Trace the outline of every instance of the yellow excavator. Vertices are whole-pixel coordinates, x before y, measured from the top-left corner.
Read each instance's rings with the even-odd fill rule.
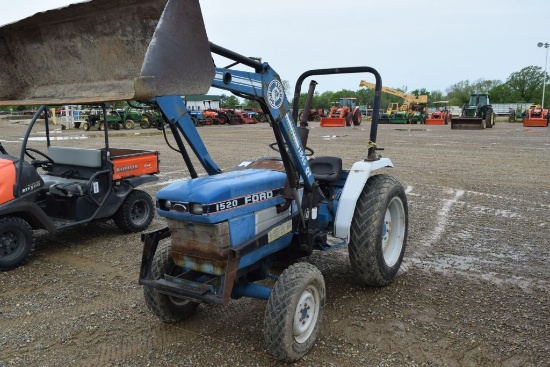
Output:
[[[390,103],[385,113],[382,113],[379,120],[379,123],[424,123],[426,117],[425,113],[427,104],[427,95],[421,95],[417,96],[412,94],[408,94],[402,91],[382,86],[382,92],[384,92],[404,99],[404,101],[400,107],[398,103]],[[359,86],[374,89],[376,85],[361,79]]]

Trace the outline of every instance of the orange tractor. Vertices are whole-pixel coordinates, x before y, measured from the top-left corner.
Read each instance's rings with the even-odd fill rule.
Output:
[[[327,117],[321,117],[320,127],[337,127],[350,126],[353,124],[355,126],[361,125],[362,117],[356,98],[340,98],[338,105],[334,104],[330,109]]]
[[[450,111],[447,107],[449,101],[437,101],[433,102],[437,110],[433,111],[425,121],[425,125],[447,125],[451,120],[452,116]]]
[[[527,116],[523,120],[523,126],[530,127],[545,127],[549,125],[549,116],[548,109],[544,109],[539,105],[531,105],[527,112]]]

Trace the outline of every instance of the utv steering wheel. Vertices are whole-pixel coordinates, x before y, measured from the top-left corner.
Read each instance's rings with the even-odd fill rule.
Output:
[[[25,151],[25,155],[32,159],[31,164],[35,167],[39,167],[45,165],[52,165],[55,163],[52,158],[51,158],[44,153],[36,149],[32,148],[26,148]],[[37,154],[45,158],[47,159],[45,160],[37,160],[35,156],[28,152],[32,152]]]
[[[309,148],[310,147],[305,147],[304,150],[305,150],[305,154],[306,156],[310,156],[314,155],[314,153],[313,149]],[[277,143],[276,142],[274,143],[269,144],[269,147],[275,151],[280,153]]]

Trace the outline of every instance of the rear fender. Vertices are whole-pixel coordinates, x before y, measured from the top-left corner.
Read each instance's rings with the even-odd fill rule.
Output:
[[[350,229],[357,201],[372,171],[386,167],[393,167],[392,161],[388,158],[382,158],[376,161],[361,161],[354,163],[350,170],[340,197],[336,214],[334,230],[334,236],[343,239],[348,243],[350,236]]]

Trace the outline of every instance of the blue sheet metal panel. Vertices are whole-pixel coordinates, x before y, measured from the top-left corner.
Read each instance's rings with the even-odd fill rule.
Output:
[[[231,247],[235,247],[250,239],[256,235],[256,229],[255,224],[256,216],[254,212],[242,216],[237,218],[229,219],[229,228],[231,244]]]
[[[286,173],[268,170],[251,169],[240,171],[233,171],[212,176],[208,176],[195,179],[176,182],[160,190],[156,196],[159,202],[169,200],[172,204],[172,210],[164,210],[161,204],[158,210],[158,215],[177,220],[205,223],[216,223],[282,203],[285,199],[281,196],[286,178]],[[189,209],[191,203],[201,204],[205,207],[203,215],[190,214]],[[173,210],[177,204],[177,210]]]
[[[273,254],[289,246],[291,243],[294,234],[290,233],[271,242],[269,246],[263,246],[256,250],[244,256],[240,260],[239,265],[239,269],[244,268],[253,264],[264,258],[269,255]]]

